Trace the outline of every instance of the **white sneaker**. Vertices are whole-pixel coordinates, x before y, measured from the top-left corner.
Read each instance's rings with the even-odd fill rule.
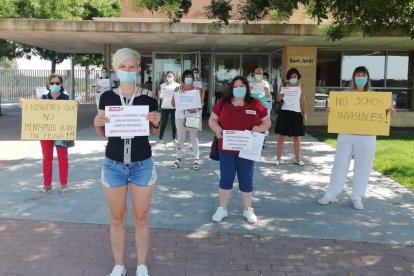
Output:
[[[225,209],[222,207],[218,207],[216,211],[212,217],[212,220],[216,222],[221,222],[223,218],[227,217],[228,215],[227,209]]]
[[[360,210],[364,209],[364,206],[361,199],[359,198],[354,199],[352,200],[354,208]]]
[[[136,276],[149,276],[148,270],[146,266],[144,265],[139,265],[136,270]]]
[[[336,202],[338,200],[335,198],[331,198],[325,195],[323,197],[318,200],[318,203],[322,205],[326,205],[332,202]]]
[[[115,265],[111,273],[106,276],[125,276],[126,274],[126,270],[124,266],[119,265]]]
[[[257,217],[254,213],[254,209],[250,207],[249,206],[247,210],[243,210],[243,216],[246,218],[249,223],[256,223],[257,221]]]
[[[281,161],[276,159],[273,161],[273,165],[279,166],[281,162],[279,162]]]

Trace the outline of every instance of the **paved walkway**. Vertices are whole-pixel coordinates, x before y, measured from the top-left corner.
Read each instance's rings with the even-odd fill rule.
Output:
[[[210,221],[218,203],[218,163],[207,158],[212,134],[205,123],[204,130],[200,135],[201,169],[198,173],[191,170],[190,149],[186,150],[184,166],[176,171],[169,168],[176,151],[172,142],[162,145],[155,145],[156,137],[151,138],[159,178],[152,202],[150,222],[152,233],[150,260],[151,276],[187,275],[414,275],[414,194],[378,172],[372,173],[364,211],[353,210],[346,190],[339,202],[328,206],[321,206],[316,203],[328,181],[334,153],[332,148],[308,136],[303,138],[303,153],[306,167],[292,165],[291,143],[287,143],[285,156],[280,167],[271,165],[276,145],[274,133],[267,138],[262,160],[256,164],[254,209],[260,221],[253,226],[241,218],[241,198],[235,188],[229,208],[229,217],[218,224]],[[61,197],[56,181],[51,195],[42,196],[37,193],[42,184],[40,143],[32,141],[19,141],[20,111],[14,106],[3,106],[0,121],[0,188],[5,192],[0,195],[0,275],[105,275],[113,263],[108,238],[108,212],[99,181],[100,167],[104,153],[105,140],[96,136],[91,125],[95,107],[84,105],[80,108],[78,136],[75,147],[70,149],[70,195]],[[128,273],[132,276],[135,264],[135,254],[132,223],[129,215],[126,254]],[[168,129],[164,138],[169,139],[172,133]],[[55,169],[54,180],[59,178]]]

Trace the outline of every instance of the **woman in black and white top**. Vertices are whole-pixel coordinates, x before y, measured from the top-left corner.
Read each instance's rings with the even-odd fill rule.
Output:
[[[167,71],[166,78],[165,82],[160,85],[159,98],[162,101],[161,106],[161,125],[159,135],[159,139],[158,143],[164,143],[163,136],[164,138],[164,133],[169,117],[171,117],[172,133],[172,138],[175,143],[176,141],[176,135],[177,131],[175,121],[175,107],[173,107],[171,102],[172,100],[172,94],[179,85],[179,83],[175,82],[174,77],[174,73],[171,71]]]
[[[135,235],[137,250],[137,267],[136,276],[148,276],[146,261],[149,245],[149,239],[150,235],[148,223],[148,217],[150,202],[157,177],[148,136],[136,136],[134,137],[109,137],[102,169],[102,182],[111,217],[110,236],[115,265],[109,276],[124,276],[126,272],[123,258],[125,234],[125,223],[127,215],[127,194],[130,187],[132,195],[132,207],[136,230]],[[142,95],[136,85],[136,77],[140,69],[140,56],[136,51],[126,48],[117,50],[113,57],[113,66],[120,81],[119,88],[106,92],[101,96],[98,113],[94,120],[96,132],[101,136],[105,136],[105,125],[109,120],[105,115],[105,106],[119,106],[136,105],[149,107],[149,112],[146,117],[149,124],[151,134],[157,133],[159,127],[160,115],[156,112],[158,108],[157,101],[153,98],[146,95]]]

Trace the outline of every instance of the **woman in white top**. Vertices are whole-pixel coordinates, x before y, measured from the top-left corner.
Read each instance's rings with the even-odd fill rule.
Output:
[[[166,79],[164,83],[160,85],[160,90],[158,94],[161,101],[162,101],[161,106],[161,124],[158,143],[164,143],[163,139],[166,126],[171,115],[172,134],[172,138],[175,143],[176,141],[176,135],[177,131],[175,121],[175,107],[173,107],[171,103],[172,99],[172,94],[179,85],[179,83],[175,82],[174,78],[174,74],[172,71],[168,71],[166,75]]]
[[[95,87],[96,88],[95,101],[98,109],[99,107],[99,101],[100,97],[104,92],[109,91],[116,86],[115,85],[114,81],[110,78],[108,71],[109,70],[105,67],[104,66],[101,70],[101,76],[100,78],[96,80]],[[101,81],[103,80],[109,80],[107,81]],[[103,83],[105,84],[103,85],[99,85]]]
[[[282,155],[285,141],[287,137],[292,137],[294,150],[295,160],[294,164],[304,167],[304,163],[301,159],[301,136],[305,135],[304,127],[307,117],[305,107],[305,93],[303,89],[303,85],[299,82],[301,75],[296,68],[292,68],[287,71],[286,77],[287,81],[282,84],[277,97],[277,102],[284,101],[283,105],[278,115],[275,129],[275,133],[279,134],[277,144],[277,155],[274,164],[276,165],[280,165]],[[288,99],[284,100],[285,96],[282,87],[297,87],[300,93],[296,96],[289,96]]]
[[[181,87],[177,87],[175,92],[182,93],[186,93],[189,91],[198,90],[200,94],[201,108],[197,108],[184,110],[180,110],[176,109],[175,117],[175,121],[177,130],[177,150],[176,159],[171,166],[172,169],[180,168],[183,155],[183,149],[186,137],[186,132],[189,131],[192,146],[193,154],[193,170],[200,170],[199,155],[199,151],[198,132],[201,128],[202,113],[202,109],[204,101],[204,91],[200,89],[193,86],[194,78],[194,73],[190,70],[185,70],[182,75],[182,83]],[[196,121],[200,122],[198,126],[186,126],[186,120],[189,120]],[[172,104],[175,108],[175,101],[174,96],[172,100]]]
[[[362,201],[366,191],[374,159],[376,140],[376,135],[338,134],[335,156],[329,185],[323,197],[318,200],[318,204],[325,205],[337,201],[337,197],[342,191],[345,184],[350,164],[352,157],[354,160],[352,193],[351,197],[354,208],[359,210],[364,208]],[[346,90],[347,92],[366,93],[370,93],[370,76],[368,70],[365,66],[360,66],[354,69],[352,77],[352,85],[351,89]],[[395,109],[391,106],[388,110],[392,117],[395,113]],[[329,108],[326,110],[329,112]]]

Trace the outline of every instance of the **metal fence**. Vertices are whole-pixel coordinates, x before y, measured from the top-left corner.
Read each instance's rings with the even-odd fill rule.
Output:
[[[36,98],[36,87],[44,87],[48,76],[50,75],[51,70],[14,70],[0,69],[0,101],[4,103],[7,102],[18,102],[19,98]],[[95,96],[95,91],[92,87],[100,72],[99,70],[74,70],[75,83],[75,87],[74,91],[75,95],[75,99],[85,103],[90,102],[94,102]],[[69,95],[71,81],[70,80],[71,77],[70,70],[57,70],[56,73],[62,76],[64,81],[64,87]]]

